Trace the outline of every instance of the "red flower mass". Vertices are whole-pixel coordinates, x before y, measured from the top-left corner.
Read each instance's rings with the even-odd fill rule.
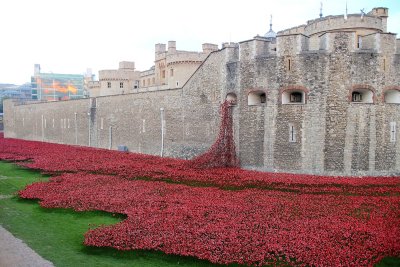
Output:
[[[105,226],[90,230],[85,235],[85,244],[89,246],[107,246],[122,250],[145,249],[159,250],[169,254],[188,255],[222,264],[234,263],[257,265],[285,260],[292,265],[325,266],[371,266],[386,256],[400,257],[400,177],[371,177],[357,178],[268,173],[245,170],[234,167],[203,168],[184,160],[90,148],[4,138],[0,137],[0,160],[16,161],[21,165],[54,175],[49,182],[34,183],[18,193],[21,198],[39,199],[42,206],[48,208],[72,208],[78,211],[97,210],[124,214],[128,217],[117,225]]]

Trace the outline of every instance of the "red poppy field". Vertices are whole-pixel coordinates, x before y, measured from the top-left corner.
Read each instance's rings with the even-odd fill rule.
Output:
[[[172,254],[192,256],[223,264],[236,263],[248,265],[260,265],[283,261],[295,266],[372,266],[386,256],[400,257],[400,177],[366,177],[362,178],[332,177],[291,174],[265,173],[234,168],[199,168],[190,161],[99,149],[4,138],[0,137],[0,160],[15,161],[21,166],[40,170],[53,176],[50,181],[31,184],[18,193],[21,198],[38,199],[44,208],[72,208],[77,211],[96,210],[125,214],[127,218],[117,225],[101,227],[87,231],[84,242],[86,246],[112,247],[121,250],[150,249]]]

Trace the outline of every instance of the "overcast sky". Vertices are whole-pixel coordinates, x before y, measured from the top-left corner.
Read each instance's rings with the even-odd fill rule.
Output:
[[[0,83],[9,83],[20,84],[30,81],[34,64],[40,64],[43,72],[82,74],[89,68],[97,75],[100,69],[117,69],[119,61],[135,61],[137,70],[146,70],[154,64],[154,44],[159,43],[166,43],[170,40],[176,40],[178,50],[200,51],[202,43],[214,43],[220,46],[222,42],[238,42],[250,39],[258,34],[263,35],[269,30],[269,18],[273,14],[273,28],[275,32],[302,24],[319,16],[321,2],[323,2],[323,16],[344,14],[346,7],[346,0],[250,0],[243,1],[223,0],[186,1],[182,0],[146,0],[140,1],[125,0],[1,0],[0,5]],[[388,31],[398,33],[400,39],[400,0],[347,0],[348,14],[359,13],[363,7],[366,13],[374,7],[389,7]]]

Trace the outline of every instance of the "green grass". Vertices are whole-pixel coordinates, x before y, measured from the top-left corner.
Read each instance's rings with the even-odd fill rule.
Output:
[[[39,172],[27,169],[22,168],[10,163],[0,161],[0,195],[8,195],[15,194],[17,190],[23,189],[25,185],[41,180],[45,181],[49,178],[44,176],[39,173]]]
[[[44,181],[49,179],[36,171],[21,168],[13,164],[0,161],[0,196],[8,196],[0,199],[0,224],[15,236],[21,239],[44,258],[54,263],[55,266],[94,266],[98,267],[107,266],[136,266],[140,267],[175,266],[219,266],[190,257],[183,257],[172,255],[167,255],[161,252],[147,251],[133,251],[123,252],[108,248],[96,248],[83,246],[83,237],[85,232],[96,225],[115,224],[123,220],[124,216],[97,211],[85,212],[75,212],[69,209],[46,209],[39,206],[37,201],[19,199],[15,192],[36,181]],[[387,257],[378,264],[379,267],[400,266],[400,258]]]

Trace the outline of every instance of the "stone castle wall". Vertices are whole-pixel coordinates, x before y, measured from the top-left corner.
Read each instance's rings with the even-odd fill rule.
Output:
[[[302,34],[282,35],[277,37],[276,44],[259,38],[235,44],[226,45],[223,49],[211,53],[182,88],[144,92],[139,91],[129,94],[78,100],[15,106],[8,100],[5,106],[5,136],[27,139],[117,149],[119,145],[126,145],[130,151],[158,155],[163,151],[164,156],[191,158],[207,150],[216,139],[219,129],[219,105],[228,98],[236,101],[233,107],[234,130],[237,152],[243,167],[272,171],[338,175],[391,175],[400,173],[400,103],[386,103],[385,92],[400,92],[400,54],[396,54],[398,41],[393,34],[377,33],[364,37],[364,45],[357,47],[357,34],[353,31],[323,33],[316,41]],[[352,102],[353,93],[360,91],[371,95],[370,102]],[[162,130],[161,113],[165,114],[164,148],[161,148]],[[301,102],[287,102],[293,92],[303,97]]]
[[[119,145],[127,146],[130,151],[156,155],[161,153],[161,121],[160,108],[165,108],[165,145],[166,155],[174,154],[173,149],[175,141],[181,138],[182,133],[180,129],[181,123],[181,109],[180,104],[181,94],[180,90],[170,90],[166,91],[159,91],[85,99],[14,106],[11,101],[6,101],[7,116],[5,122],[7,129],[5,133],[6,137],[52,142],[112,149],[117,149]]]

